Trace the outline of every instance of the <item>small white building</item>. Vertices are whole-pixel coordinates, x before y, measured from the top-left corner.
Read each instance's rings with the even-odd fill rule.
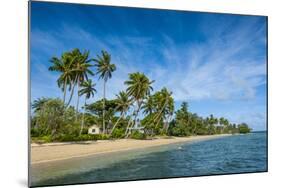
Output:
[[[101,128],[98,127],[100,126],[94,125],[93,125],[89,127],[88,130],[88,134],[100,134],[102,132]]]

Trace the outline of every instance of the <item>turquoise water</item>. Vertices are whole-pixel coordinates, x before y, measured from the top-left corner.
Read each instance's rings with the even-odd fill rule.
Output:
[[[166,178],[184,176],[194,176],[224,174],[252,172],[262,172],[267,171],[267,145],[265,132],[261,132],[244,135],[236,135],[204,141],[199,141],[186,144],[176,144],[149,149],[126,152],[120,152],[109,155],[90,156],[57,162],[33,165],[31,170],[32,176],[32,186],[49,185],[100,182],[160,178]]]

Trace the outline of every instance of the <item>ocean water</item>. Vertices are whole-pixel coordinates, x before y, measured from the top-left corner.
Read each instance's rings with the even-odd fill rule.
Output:
[[[90,183],[144,179],[167,178],[184,176],[188,177],[193,176],[227,174],[237,173],[260,172],[267,171],[267,151],[266,132],[260,132],[244,135],[235,135],[203,141],[197,141],[190,143],[184,143],[139,150],[123,152],[119,152],[108,155],[99,155],[54,162],[32,165],[31,170],[31,180],[32,186],[54,185],[63,184]]]

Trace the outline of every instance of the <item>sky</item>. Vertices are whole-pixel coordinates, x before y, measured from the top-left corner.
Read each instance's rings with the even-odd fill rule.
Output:
[[[181,11],[132,8],[86,5],[40,2],[31,2],[30,48],[31,100],[43,97],[57,97],[62,98],[63,93],[57,86],[58,73],[48,71],[51,57],[60,57],[63,52],[78,48],[83,51],[90,50],[90,56],[94,58],[104,50],[108,51],[111,55],[111,61],[118,67],[107,84],[107,98],[112,99],[119,91],[127,89],[123,82],[128,79],[128,74],[136,71],[145,73],[152,80],[156,80],[153,84],[154,92],[164,87],[172,91],[177,110],[184,101],[188,102],[190,111],[204,117],[212,114],[217,117],[226,117],[233,123],[245,122],[254,130],[266,130],[267,69],[267,58],[266,17]],[[103,83],[96,75],[91,79],[96,83],[97,94],[90,102],[101,99]],[[73,102],[77,99],[74,95]]]

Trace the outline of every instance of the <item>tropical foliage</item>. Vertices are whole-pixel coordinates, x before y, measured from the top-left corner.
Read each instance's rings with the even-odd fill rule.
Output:
[[[245,123],[235,125],[223,117],[218,118],[211,115],[207,117],[201,117],[195,113],[189,112],[189,107],[187,102],[183,102],[178,110],[175,111],[175,104],[172,91],[165,87],[158,91],[153,92],[153,86],[154,80],[150,80],[145,74],[140,72],[130,73],[124,83],[127,88],[117,94],[115,98],[111,99],[106,99],[106,85],[109,79],[113,77],[113,72],[117,69],[116,65],[111,63],[111,55],[106,51],[101,51],[101,55],[97,55],[96,58],[90,58],[90,53],[86,50],[82,53],[78,48],[65,52],[59,57],[51,57],[49,71],[53,71],[58,73],[57,85],[62,90],[62,99],[56,98],[39,98],[33,101],[32,105],[31,136],[34,141],[77,141],[116,138],[124,138],[128,137],[138,139],[145,139],[149,136],[161,135],[178,136],[221,134],[249,133],[252,129]],[[88,134],[88,127],[98,124],[103,134],[95,135]],[[102,80],[103,86],[103,92],[96,90],[96,83],[93,82],[95,76]],[[77,96],[76,101],[73,101],[74,90],[77,92]],[[97,93],[103,93],[100,99],[95,98]],[[84,104],[79,105],[80,97],[84,98]]]

